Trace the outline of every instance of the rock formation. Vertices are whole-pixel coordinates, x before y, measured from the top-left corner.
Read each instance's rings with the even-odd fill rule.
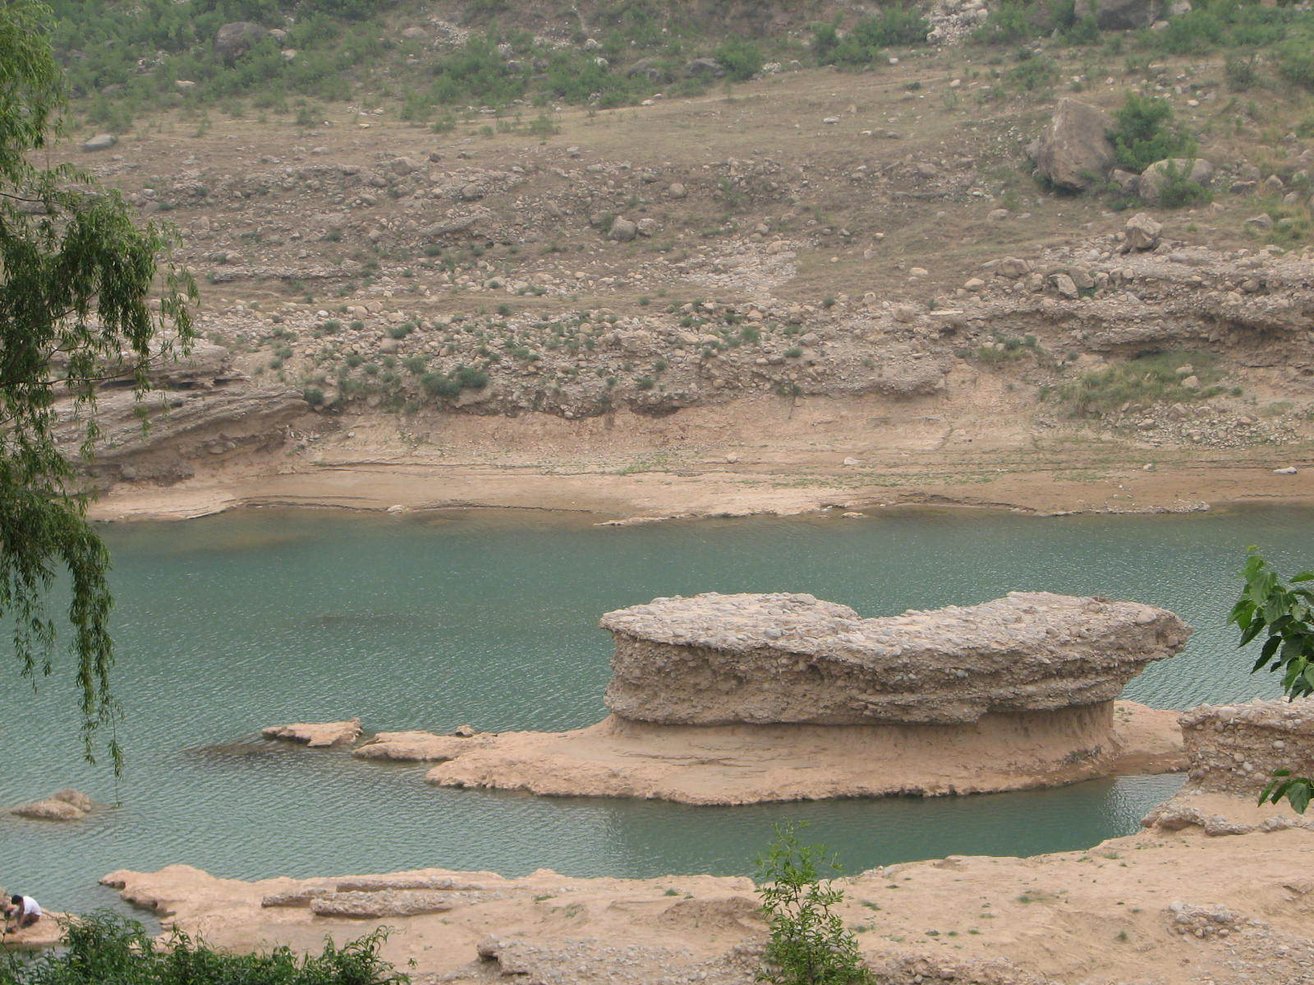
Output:
[[[1189,785],[1202,791],[1231,793],[1256,798],[1275,770],[1284,768],[1299,776],[1314,776],[1314,699],[1257,701],[1242,704],[1198,707],[1187,712],[1180,718],[1189,762]]]
[[[386,734],[357,751],[366,758],[434,760],[429,782],[448,786],[517,789],[548,795],[624,796],[709,804],[901,794],[933,795],[1005,790],[1063,783],[1122,770],[1169,770],[1180,765],[1180,737],[1175,714],[1113,699],[1149,661],[1171,656],[1185,643],[1190,630],[1172,613],[1135,603],[1018,592],[980,606],[863,620],[853,610],[806,595],[710,595],[665,599],[607,614],[601,624],[616,636],[612,681],[605,696],[612,716],[592,727],[565,733],[506,733],[461,739],[416,733]]]
[[[1190,630],[1172,613],[1137,603],[1020,592],[981,605],[909,612],[893,618],[862,619],[852,609],[805,595],[710,595],[664,599],[604,615],[601,625],[616,636],[613,676],[606,695],[607,707],[620,718],[671,725],[796,724],[836,725],[973,723],[987,714],[1053,711],[1110,703],[1147,663],[1173,655],[1186,643]]]

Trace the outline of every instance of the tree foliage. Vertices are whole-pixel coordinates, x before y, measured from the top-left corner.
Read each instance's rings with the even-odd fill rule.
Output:
[[[821,873],[823,869],[831,876],[840,874],[839,862],[820,845],[800,845],[797,826],[789,825],[776,827],[776,839],[766,854],[758,860],[758,894],[771,931],[759,980],[779,985],[872,985],[874,978],[862,964],[856,939],[845,927],[841,918],[830,910],[843,901],[843,892]]]
[[[1245,587],[1227,619],[1241,630],[1240,646],[1245,646],[1265,634],[1260,654],[1252,668],[1252,674],[1266,668],[1271,672],[1282,672],[1282,692],[1290,699],[1314,695],[1314,592],[1302,585],[1314,581],[1314,571],[1303,571],[1292,577],[1289,585],[1283,582],[1274,568],[1252,547],[1244,569]],[[1261,793],[1259,801],[1277,803],[1285,798],[1298,813],[1304,813],[1314,794],[1314,781],[1307,777],[1293,776],[1290,770],[1279,769]]]
[[[47,596],[59,571],[70,576],[69,622],[85,754],[93,759],[93,732],[118,716],[108,682],[114,652],[107,624],[112,600],[105,577],[110,563],[105,546],[85,520],[85,499],[56,433],[74,415],[82,454],[90,456],[98,435],[93,414],[97,383],[114,376],[145,390],[151,364],[174,348],[186,348],[192,335],[189,307],[197,294],[190,276],[159,259],[175,242],[170,229],[151,223],[137,225],[122,198],[71,166],[42,167],[32,161],[46,145],[62,103],[62,76],[52,56],[48,30],[50,10],[36,0],[10,0],[0,8],[0,615],[10,623],[21,674],[32,681],[51,673],[58,634]],[[122,756],[110,729],[109,751],[118,770]]]

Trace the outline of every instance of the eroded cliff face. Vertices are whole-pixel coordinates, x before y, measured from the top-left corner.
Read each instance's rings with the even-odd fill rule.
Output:
[[[1218,706],[1201,706],[1185,713],[1181,718],[1185,748],[1190,761],[1189,786],[1207,792],[1220,792],[1256,797],[1276,769],[1288,769],[1295,775],[1314,776],[1314,700],[1256,700],[1248,703]]]
[[[1192,631],[1173,613],[1138,603],[1030,592],[1016,592],[982,605],[909,612],[893,618],[863,619],[850,608],[806,595],[701,595],[690,598],[666,598],[604,615],[600,624],[616,636],[613,677],[606,694],[607,707],[623,719],[672,725],[773,724],[861,725],[902,723],[947,725],[974,723],[987,714],[1050,711],[1110,703],[1149,662],[1172,656],[1184,646]]]

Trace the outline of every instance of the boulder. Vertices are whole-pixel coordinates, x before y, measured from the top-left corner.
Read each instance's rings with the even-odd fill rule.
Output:
[[[1157,0],[1076,0],[1074,14],[1078,20],[1093,16],[1100,30],[1131,30],[1147,28],[1163,16],[1163,4]]]
[[[1215,168],[1208,160],[1179,158],[1155,162],[1146,167],[1140,176],[1137,186],[1137,193],[1141,199],[1150,204],[1155,204],[1160,201],[1164,189],[1167,185],[1171,174],[1183,175],[1202,186],[1207,188],[1213,179]]]
[[[703,79],[714,78],[721,78],[725,73],[725,68],[715,58],[702,57],[694,59],[687,63],[684,70],[686,77]]]
[[[118,141],[115,135],[108,133],[101,133],[90,138],[83,143],[82,149],[87,152],[95,152],[109,149],[115,146]]]
[[[1111,118],[1100,109],[1069,98],[1062,98],[1049,125],[1028,151],[1041,174],[1056,187],[1071,191],[1085,190],[1102,177],[1111,167],[1115,158],[1115,150],[1107,135],[1112,126]]]
[[[359,717],[344,721],[321,723],[298,723],[262,728],[262,735],[267,738],[294,742],[306,745],[311,748],[322,748],[354,744],[361,734],[361,723]]]
[[[1159,244],[1163,225],[1145,213],[1137,213],[1129,219],[1125,225],[1122,252],[1141,251],[1153,249]]]
[[[246,21],[223,24],[217,32],[214,41],[215,52],[226,62],[231,63],[242,56],[269,33],[265,28],[258,24]]]
[[[1137,603],[1016,591],[984,605],[909,612],[897,617],[864,620],[850,608],[800,594],[720,595],[666,598],[606,614],[600,624],[615,636],[612,679],[605,696],[608,708],[621,719],[664,724],[806,723],[828,725],[893,723],[958,724],[975,722],[987,714],[1050,711],[1111,702],[1147,663],[1174,655],[1185,644],[1191,630],[1172,612]]]
[[[638,224],[622,217],[616,217],[612,223],[608,236],[611,240],[619,242],[628,242],[634,240],[638,232]]]

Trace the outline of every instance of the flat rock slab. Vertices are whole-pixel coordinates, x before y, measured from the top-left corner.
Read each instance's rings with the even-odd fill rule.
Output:
[[[897,617],[864,619],[850,608],[803,594],[714,594],[666,598],[603,615],[600,625],[614,634],[616,646],[605,702],[614,715],[630,720],[675,725],[779,724],[857,725],[886,723],[965,724],[990,714],[1057,710],[1112,701],[1149,662],[1174,655],[1186,644],[1191,629],[1171,612],[1139,603],[1037,592],[1018,592],[977,606],[908,612]]]
[[[452,735],[440,735],[420,729],[394,732],[380,732],[354,750],[352,755],[364,759],[387,760],[406,762],[442,762],[456,757],[475,747],[486,745],[493,736],[485,735],[464,736]]]
[[[360,737],[362,731],[360,719],[354,718],[347,721],[320,723],[297,723],[262,728],[262,735],[270,739],[288,741],[306,745],[312,748],[324,748],[351,745]]]
[[[612,717],[590,728],[562,733],[502,733],[429,770],[427,781],[441,786],[506,789],[556,796],[602,796],[668,800],[691,804],[722,805],[863,796],[968,794],[1054,786],[1108,774],[1166,772],[1184,768],[1184,759],[1176,711],[1158,711],[1129,701],[1062,711],[986,716],[976,722],[959,726],[891,725],[843,726],[788,725],[684,726],[649,725]]]
[[[41,950],[55,947],[62,939],[65,925],[70,918],[69,914],[46,911],[35,925],[20,929],[12,929],[3,935],[3,947],[0,954],[5,950]]]

